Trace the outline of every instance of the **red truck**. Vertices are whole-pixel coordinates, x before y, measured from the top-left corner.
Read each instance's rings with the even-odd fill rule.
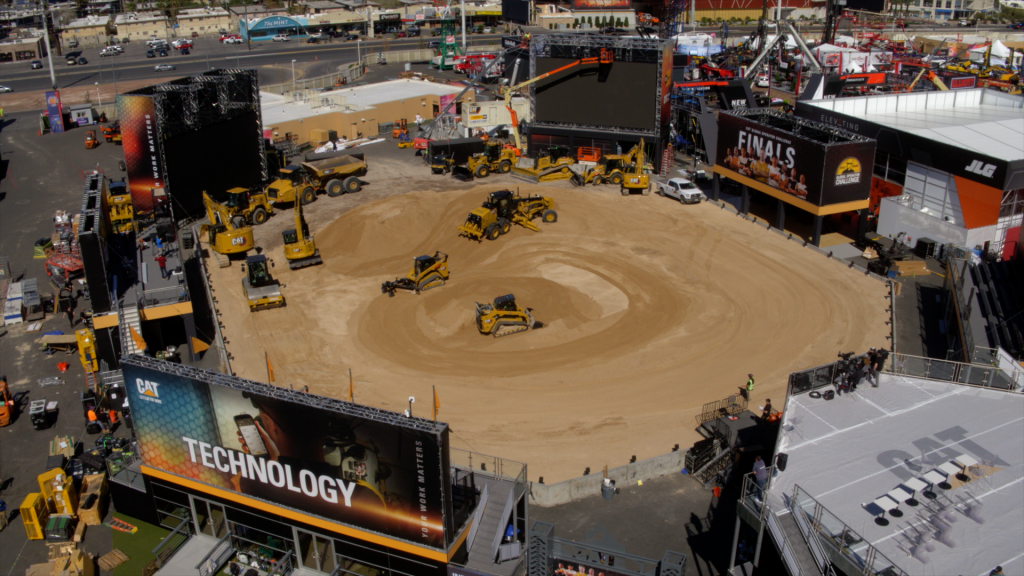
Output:
[[[465,73],[476,70],[481,70],[486,61],[492,60],[497,56],[494,54],[467,54],[457,60],[452,69],[457,73]]]

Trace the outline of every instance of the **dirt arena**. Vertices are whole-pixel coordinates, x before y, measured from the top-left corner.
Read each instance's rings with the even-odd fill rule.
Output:
[[[376,200],[351,209],[323,228],[311,222],[324,265],[290,272],[281,251],[280,236],[265,243],[288,306],[252,314],[242,299],[239,266],[211,270],[236,375],[265,382],[264,352],[269,353],[278,385],[309,386],[310,392],[339,398],[347,394],[349,368],[354,372],[356,402],[401,412],[415,395],[414,415],[430,418],[432,386],[436,386],[442,407],[438,418],[451,424],[453,446],[528,463],[530,478],[553,482],[580,475],[587,466],[594,470],[666,453],[677,443],[683,450],[698,438],[694,418],[703,404],[734,394],[752,371],[757,381],[752,410],[770,396],[781,406],[788,373],[833,360],[837,352],[886,345],[886,289],[883,285],[711,204],[685,206],[662,197],[621,197],[613,187],[577,189],[520,185],[521,192],[553,196],[560,219],[536,233],[517,226],[499,240],[480,243],[457,237],[456,228],[490,191],[509,182],[494,180],[468,191],[414,192]],[[496,339],[476,332],[473,301],[485,302],[512,292],[521,306],[530,307],[543,328]],[[400,292],[393,298],[381,293],[380,283],[407,274],[415,255],[447,252],[452,276],[447,285],[418,295]],[[287,224],[292,211],[274,217]],[[322,197],[313,207],[338,200]]]

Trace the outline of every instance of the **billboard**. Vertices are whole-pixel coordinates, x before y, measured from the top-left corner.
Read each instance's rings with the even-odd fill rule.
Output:
[[[662,66],[655,62],[636,62],[616,61],[605,67],[570,70],[535,84],[535,123],[553,125],[584,125],[650,131],[658,130],[658,115],[662,104],[670,106],[670,102],[657,103],[658,83],[664,81]],[[573,63],[575,59],[537,56],[535,60],[535,72],[537,76]]]
[[[47,112],[51,133],[60,133],[64,132],[62,107],[58,90],[48,91],[45,94],[47,108]]]
[[[760,121],[757,116],[750,117],[731,112],[719,114],[716,167],[724,169],[727,176],[739,175],[755,188],[784,200],[788,198],[809,203],[818,207],[862,201],[866,204],[869,196],[876,142],[851,134],[844,136],[838,130],[803,122],[799,134],[786,129],[797,125],[791,116],[761,112],[770,124]]]
[[[618,10],[631,10],[632,5],[630,0],[572,0],[573,10],[593,10],[597,11]]]
[[[629,576],[626,574],[609,568],[600,563],[589,563],[583,564],[577,559],[565,559],[552,557],[549,559],[550,573],[554,576]],[[629,571],[629,575],[635,572]]]
[[[146,95],[119,94],[117,98],[117,103],[129,189],[135,210],[144,213],[152,210],[152,190],[165,188],[165,173],[160,151],[162,144],[155,112],[153,97]]]
[[[144,465],[257,500],[436,549],[445,549],[448,520],[448,426],[401,415],[133,355],[121,362],[135,425],[135,433]]]

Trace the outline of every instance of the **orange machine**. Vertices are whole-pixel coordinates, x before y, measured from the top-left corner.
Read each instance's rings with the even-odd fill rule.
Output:
[[[10,393],[7,381],[5,376],[0,376],[0,403],[0,427],[8,426],[11,422],[16,403]]]
[[[92,149],[98,146],[98,142],[96,138],[96,130],[91,130],[86,132],[85,141],[85,147],[88,149]]]
[[[392,138],[398,139],[402,134],[408,134],[407,124],[407,120],[403,118],[395,122],[393,126],[392,133]]]

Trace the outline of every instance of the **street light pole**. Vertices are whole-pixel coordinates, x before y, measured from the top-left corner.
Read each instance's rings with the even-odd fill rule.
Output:
[[[99,82],[95,82],[95,84],[97,91],[98,106],[102,109],[102,102],[100,89],[99,84]]]
[[[46,40],[46,49],[51,81],[52,89],[56,91],[57,89],[57,83],[55,77],[55,72],[52,57],[52,52],[50,40],[50,26],[47,26],[47,16],[49,13],[47,1],[43,0],[42,4],[44,23],[44,36]],[[52,16],[49,22],[52,26]]]
[[[295,89],[295,74],[294,65],[296,61],[297,60],[293,59],[291,60],[292,80],[292,92],[294,95]]]
[[[360,67],[362,66],[361,53],[361,39],[357,39],[357,60]]]

